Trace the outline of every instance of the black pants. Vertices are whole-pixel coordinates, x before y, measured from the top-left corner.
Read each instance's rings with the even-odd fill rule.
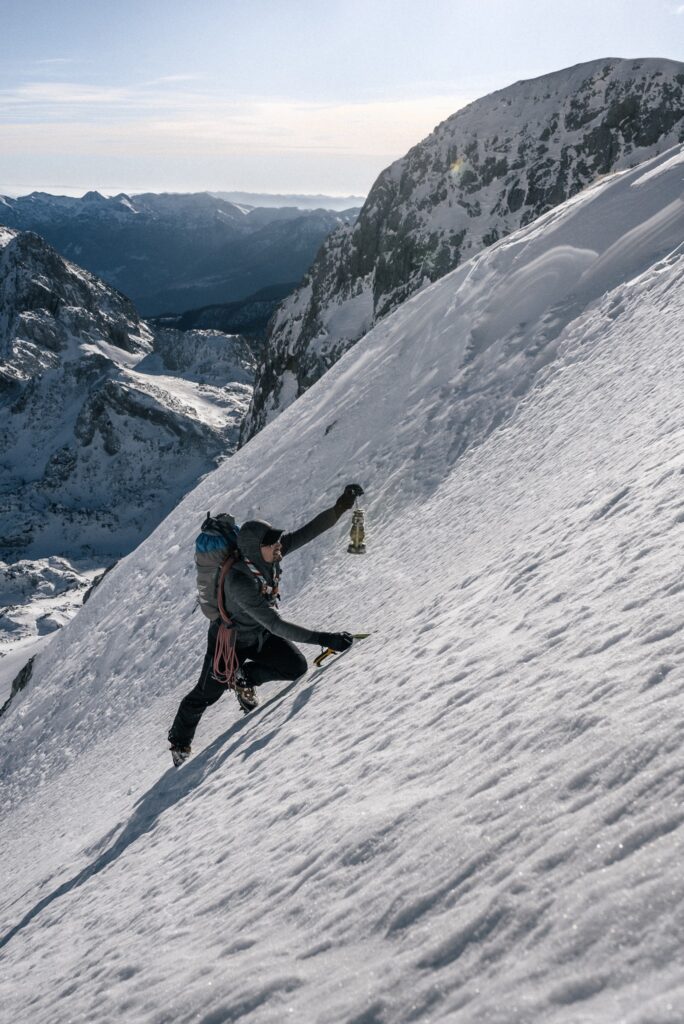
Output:
[[[244,674],[250,684],[256,687],[270,680],[296,680],[307,671],[307,662],[301,652],[291,642],[269,633],[260,650],[255,646],[237,645],[237,655]],[[182,700],[168,736],[171,743],[180,746],[189,746],[201,717],[207,707],[219,700],[228,688],[213,677],[213,663],[219,624],[218,620],[210,625],[207,640],[207,649],[199,679],[196,685]]]

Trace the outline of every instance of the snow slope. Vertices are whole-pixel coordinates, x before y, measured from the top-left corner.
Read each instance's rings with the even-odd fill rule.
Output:
[[[35,664],[34,677],[2,719],[3,863],[11,868],[2,895],[0,1003],[11,1021],[280,1022],[383,1024],[412,1021],[469,1024],[680,1024],[684,1017],[682,821],[684,612],[681,597],[684,261],[681,147],[638,169],[608,179],[486,251],[414,298],[375,329],[281,417],[199,485],[139,549],[121,562]],[[179,699],[198,673],[204,628],[193,608],[192,538],[205,509],[231,508],[241,519],[259,512],[288,527],[332,501],[352,477],[367,486],[368,556],[346,555],[346,523],[285,562],[287,617],[316,627],[373,628],[373,636],[323,673],[310,675],[285,696],[271,683],[263,709],[243,720],[230,697],[208,711],[198,733],[194,758],[179,771],[169,769],[164,735]]]

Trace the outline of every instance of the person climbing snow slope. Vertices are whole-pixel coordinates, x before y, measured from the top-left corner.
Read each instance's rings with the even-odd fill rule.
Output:
[[[335,525],[345,511],[349,511],[364,490],[359,484],[348,484],[334,505],[297,530],[288,533],[262,520],[252,520],[243,524],[238,533],[238,555],[225,577],[223,599],[234,629],[235,649],[239,666],[233,684],[240,708],[246,713],[259,706],[255,688],[270,680],[297,680],[307,671],[306,659],[293,642],[317,644],[342,653],[352,644],[353,637],[347,632],[331,633],[315,631],[283,619],[277,610],[281,572],[280,563],[285,556],[308,543]],[[214,676],[214,659],[221,618],[213,620],[209,628],[206,653],[198,682],[182,700],[168,735],[174,764],[178,766],[189,757],[195,731],[204,711],[221,697],[228,687]]]

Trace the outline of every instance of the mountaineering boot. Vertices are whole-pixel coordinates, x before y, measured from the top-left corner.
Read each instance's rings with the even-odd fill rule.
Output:
[[[253,710],[259,706],[259,699],[253,687],[248,685],[245,680],[245,685],[239,685],[236,681],[235,688],[235,692],[238,703],[242,711],[246,714]]]
[[[239,706],[245,715],[255,709],[259,704],[259,699],[253,686],[252,687],[240,667],[235,674],[233,686]]]
[[[174,766],[178,767],[188,759],[191,754],[192,750],[190,745],[186,746],[180,746],[172,743],[170,749],[172,756]]]
[[[245,715],[259,706],[259,699],[253,687],[248,686],[242,687],[236,686],[235,691],[238,703]]]

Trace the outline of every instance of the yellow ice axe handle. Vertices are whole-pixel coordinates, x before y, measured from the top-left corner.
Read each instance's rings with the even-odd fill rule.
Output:
[[[320,667],[326,659],[339,653],[330,648],[324,648],[321,652],[314,660],[314,666]],[[356,633],[352,635],[355,640],[366,638],[372,634],[368,633]]]

